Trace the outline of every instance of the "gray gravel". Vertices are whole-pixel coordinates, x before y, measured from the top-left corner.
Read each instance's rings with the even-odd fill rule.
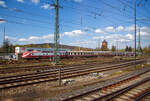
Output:
[[[101,88],[105,86],[111,85],[112,84],[126,79],[139,74],[150,70],[150,66],[149,68],[145,68],[141,70],[137,70],[133,72],[119,77],[109,80],[108,80],[104,82],[98,83],[94,85],[88,86],[82,89],[77,90],[63,94],[59,96],[52,98],[42,99],[40,100],[39,98],[39,101],[60,101],[67,98],[74,96],[76,96],[89,91],[96,89]]]

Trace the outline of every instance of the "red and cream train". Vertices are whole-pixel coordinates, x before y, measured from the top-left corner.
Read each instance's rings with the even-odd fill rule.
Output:
[[[65,58],[80,57],[87,57],[102,56],[132,56],[135,54],[132,52],[120,52],[104,51],[72,51],[69,49],[59,49],[61,50],[57,53],[60,58]],[[16,47],[15,51],[16,51],[17,54],[22,54],[22,58],[27,59],[34,59],[49,58],[53,58],[54,56],[54,50],[51,48],[30,48],[20,47]]]

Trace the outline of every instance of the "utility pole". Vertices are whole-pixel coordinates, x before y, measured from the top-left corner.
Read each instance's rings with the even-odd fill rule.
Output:
[[[140,29],[139,27],[139,32],[138,45],[138,52],[142,52],[141,44],[140,39]]]
[[[116,50],[118,53],[118,40],[116,40]]]
[[[54,61],[55,65],[58,65],[59,63],[59,58],[60,60],[59,53],[59,37],[60,39],[59,34],[59,6],[60,8],[59,4],[59,0],[56,0],[56,4],[53,4],[51,5],[55,7],[55,15],[56,13],[55,18],[55,26],[54,39]],[[59,82],[59,86],[61,86],[61,67],[59,66],[58,76],[60,76],[58,78]]]
[[[82,15],[81,17],[81,23],[80,21],[81,25],[81,29],[82,27],[82,23],[83,25],[82,19]]]
[[[55,45],[54,50],[54,63],[57,65],[59,61],[59,55],[58,57],[59,53],[58,50],[59,52],[59,0],[56,0],[56,4],[54,4],[55,10],[55,15],[56,13],[55,18],[55,26],[54,39],[54,47]]]
[[[100,49],[100,39],[98,39],[98,49]]]
[[[135,29],[135,46],[134,49],[135,47],[134,52],[134,66],[136,69],[136,0],[134,0],[134,19],[135,27],[134,25]]]
[[[5,25],[3,31],[4,32],[3,41],[3,46],[5,43]]]

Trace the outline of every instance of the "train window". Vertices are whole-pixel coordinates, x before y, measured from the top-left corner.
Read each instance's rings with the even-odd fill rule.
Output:
[[[33,51],[33,49],[27,49],[27,51]]]

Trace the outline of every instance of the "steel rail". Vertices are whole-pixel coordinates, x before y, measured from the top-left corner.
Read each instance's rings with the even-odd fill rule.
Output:
[[[145,92],[141,94],[134,99],[134,101],[139,101],[149,94],[150,94],[150,89]]]
[[[27,79],[24,79],[21,81],[22,82],[18,81],[19,82],[21,83],[19,84],[15,84],[14,86],[14,84],[10,86],[5,87],[1,87],[0,89],[11,88],[21,86],[32,84],[34,84],[44,82],[55,80],[56,80],[59,78],[55,75],[56,78],[49,78],[49,76],[43,76],[42,78],[39,76],[40,77],[30,78],[29,77],[28,80],[31,79],[29,80],[34,80],[34,82],[30,81],[29,82],[25,80],[27,80]],[[78,73],[76,72],[73,76],[73,73],[71,72],[68,74],[64,74],[66,75],[61,78],[68,78],[77,76],[82,75],[88,74],[90,72],[85,71],[85,73],[76,74]],[[39,79],[41,80],[36,80]],[[94,71],[93,70],[93,72],[94,72]],[[68,77],[68,75],[69,75],[69,76]],[[45,79],[45,80],[44,81],[44,79]],[[13,81],[12,80],[12,82],[13,82]],[[14,83],[15,83],[15,82],[14,81]]]
[[[0,77],[0,81],[1,81],[1,79],[7,79],[8,78],[10,79],[14,77],[19,77],[19,78],[24,76],[30,76],[30,75],[38,75],[38,74],[44,74],[45,73],[55,72],[58,71],[58,69],[51,69],[46,71],[36,72],[36,73],[28,73],[28,74],[23,74],[23,75],[13,75],[13,76],[5,76],[5,77]],[[75,66],[75,67],[65,67],[65,68],[62,68],[62,72],[66,70],[80,70],[81,69],[91,68],[91,67],[100,67],[99,64],[96,64],[96,65],[83,65],[83,66],[81,65],[77,67]],[[101,65],[101,68],[102,66],[107,66],[107,65],[110,65],[110,64],[103,64],[103,65]],[[116,65],[116,64],[111,64],[111,65]],[[142,61],[142,60],[138,60],[138,61]],[[109,68],[110,66],[108,66]],[[143,61],[144,61],[144,60]],[[132,62],[132,61],[131,61]],[[84,68],[83,67],[84,67]],[[78,68],[79,68],[79,69]]]
[[[22,70],[31,71],[41,70],[45,70],[49,69],[47,70],[52,69],[56,69],[56,67],[50,66],[39,66],[41,67],[33,66],[28,66],[26,67],[16,67],[10,68],[12,67],[6,68],[0,68],[0,73],[13,73],[15,70],[15,72],[18,71],[22,71],[20,70],[24,71]],[[92,65],[94,64],[82,64],[84,65],[67,65],[63,67],[73,67],[84,66],[85,65],[85,66],[89,65],[87,66]],[[113,61],[111,62],[97,63],[95,63],[100,65],[103,64],[107,64],[116,62],[117,61]],[[121,62],[132,61],[134,60],[120,60],[122,61],[118,61]],[[139,59],[138,59],[136,60],[141,60]]]
[[[71,69],[67,69],[64,71],[63,69],[62,74],[63,72],[62,76],[66,75],[79,73],[83,72],[85,74],[84,72],[90,73],[88,72],[93,71],[95,72],[97,69],[97,72],[100,72],[110,70],[120,68],[115,66],[124,66],[125,65],[126,66],[134,64],[131,62],[126,62],[128,63],[118,64],[108,66],[100,67],[92,67],[94,68],[89,67],[77,69],[76,68],[69,70]],[[28,75],[23,75],[21,79],[21,76],[19,76],[16,78],[10,78],[10,77],[6,79],[5,77],[3,80],[0,80],[0,85],[3,84],[12,83],[10,82],[15,82],[16,80],[16,82],[21,80],[22,78],[23,80],[29,78],[29,80],[32,76],[32,78],[36,77],[34,78],[41,77],[39,78],[47,76],[53,76],[51,77],[56,76],[57,76],[58,72],[57,74],[58,71],[49,71],[51,72],[40,73],[36,73]],[[139,62],[141,62],[140,60]],[[115,68],[112,68],[113,67]],[[14,81],[11,81],[12,80]]]
[[[129,77],[125,79],[121,80],[123,81],[118,81],[116,82],[103,87],[98,87],[100,88],[93,89],[89,91],[81,93],[76,95],[70,96],[67,98],[63,98],[62,101],[72,101],[74,99],[79,98],[86,95],[90,95],[92,93],[102,90],[104,88],[111,87],[109,86],[115,85],[119,83],[127,80],[133,78],[137,77],[146,73],[150,71],[150,69],[147,70],[142,72],[131,77]],[[102,99],[108,96],[113,95],[111,94],[106,94],[108,95],[101,96],[92,100],[93,101],[101,101],[102,100],[103,101],[103,100]],[[126,87],[125,89],[119,90],[121,91],[127,89]],[[113,99],[111,98],[109,99],[107,99],[108,101]],[[150,78],[146,79],[144,80],[150,80]],[[137,86],[135,85],[131,87]],[[114,93],[113,94],[118,93],[116,92]],[[105,100],[104,101],[107,101],[106,100],[105,98]]]
[[[101,96],[90,101],[97,101],[102,100],[109,101],[118,96],[136,87],[148,81],[150,81],[150,77],[149,77],[147,78],[146,78],[143,80],[129,86],[118,90],[114,92],[107,94],[103,96]]]

